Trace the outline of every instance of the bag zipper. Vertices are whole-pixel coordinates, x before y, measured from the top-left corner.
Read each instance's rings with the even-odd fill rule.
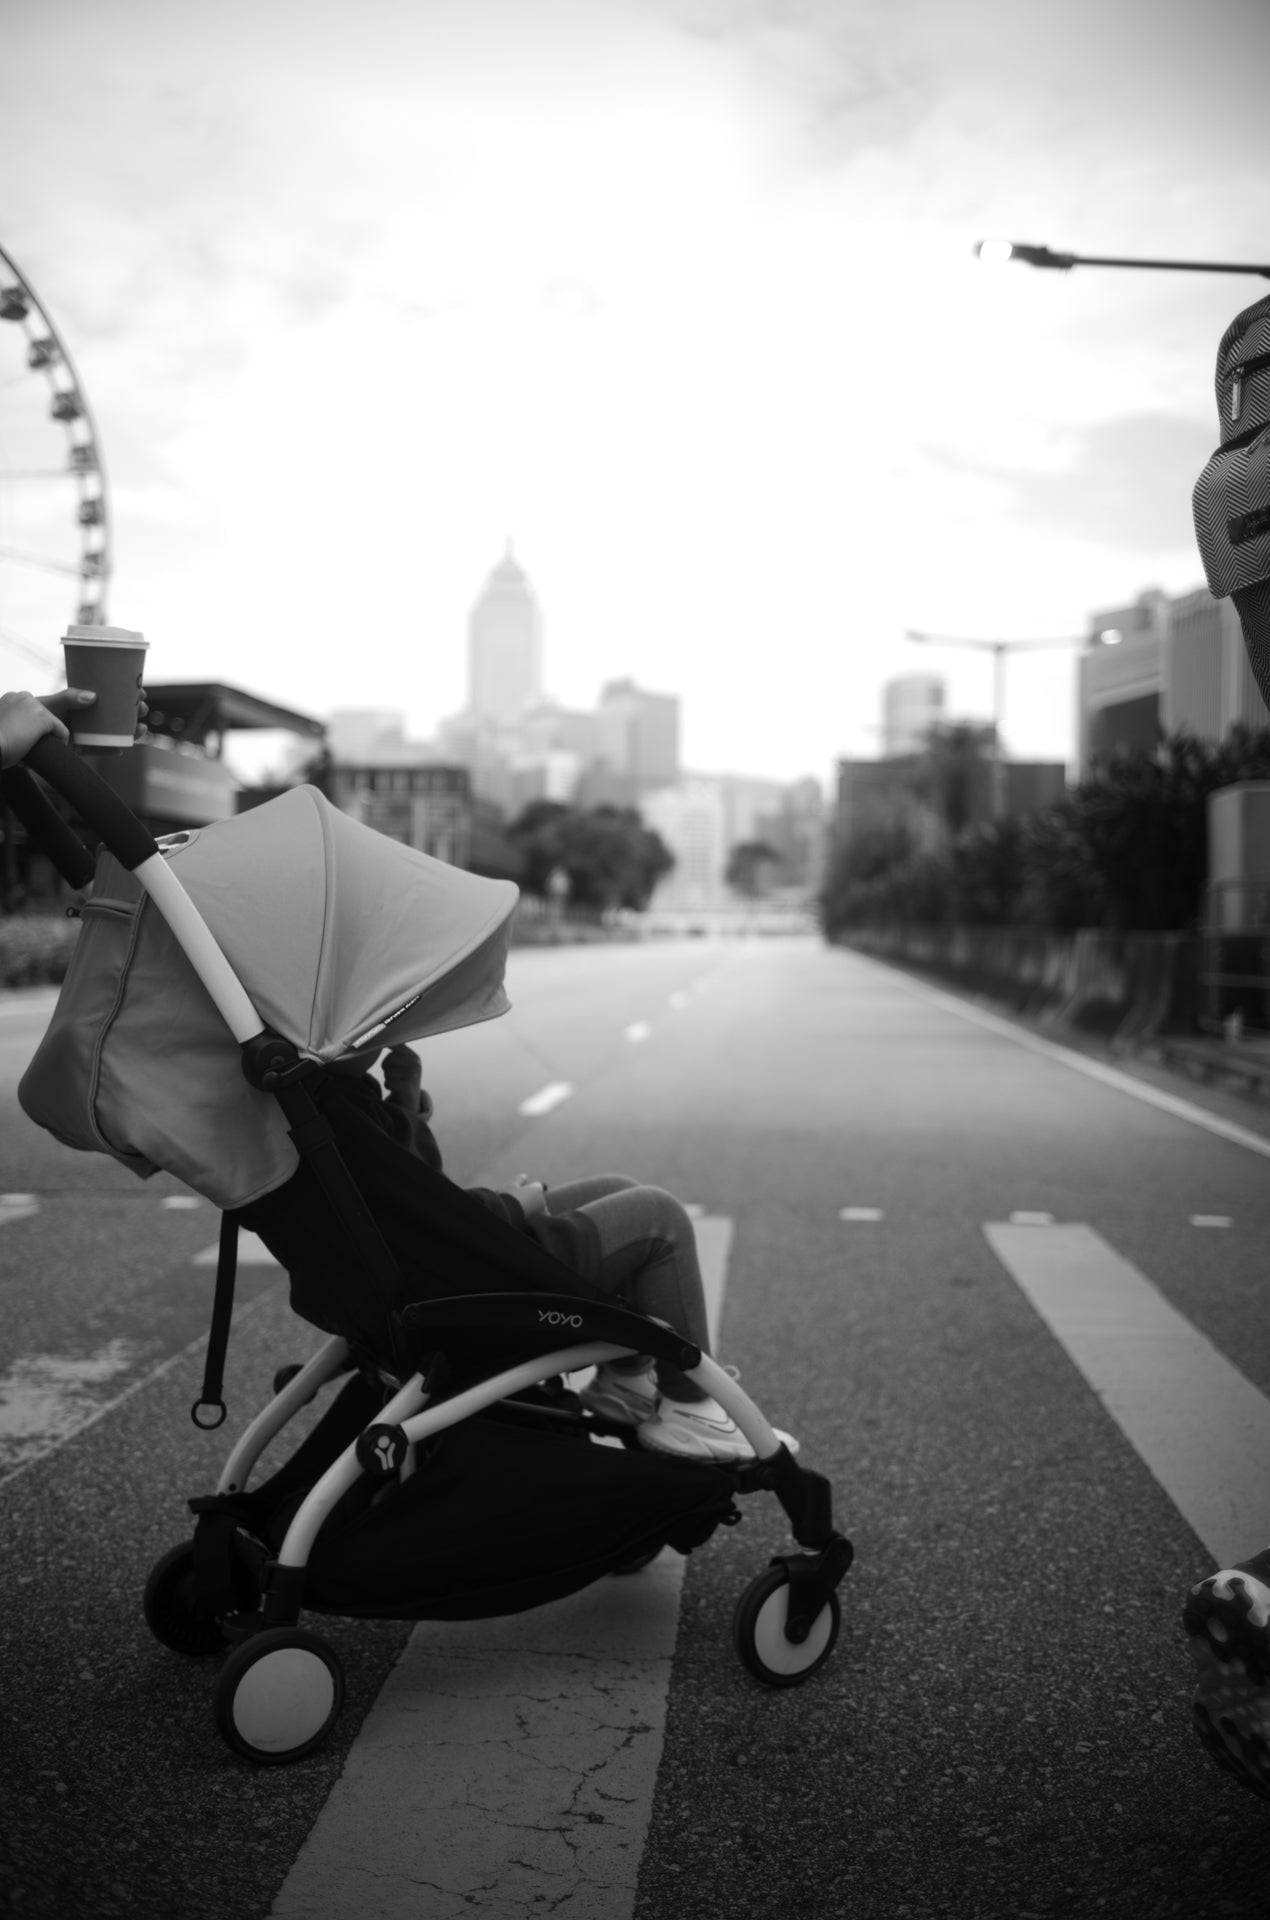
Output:
[[[1230,402],[1229,420],[1233,422],[1238,419],[1242,403],[1244,383],[1246,379],[1270,366],[1270,352],[1265,352],[1237,365],[1231,371]]]

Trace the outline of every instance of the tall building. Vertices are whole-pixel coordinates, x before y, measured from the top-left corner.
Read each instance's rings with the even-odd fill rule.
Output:
[[[679,778],[679,740],[680,704],[677,696],[647,691],[627,677],[609,681],[602,689],[596,716],[596,765],[589,786],[594,788],[596,799],[609,799],[621,803],[634,803],[642,793],[673,785]]]
[[[949,831],[932,785],[930,756],[916,754],[871,760],[839,759],[834,834],[839,844],[871,834],[885,838],[902,836],[911,849],[931,852],[946,843]],[[1001,807],[1006,818],[1020,817],[1049,806],[1062,797],[1066,787],[1066,768],[1063,762],[1005,762]],[[984,826],[992,817],[991,763],[983,759],[965,797],[965,827]]]
[[[658,907],[697,910],[725,907],[731,901],[723,877],[729,848],[726,797],[721,779],[709,776],[688,776],[675,785],[650,792],[641,799],[640,812],[645,825],[660,835],[676,861],[673,870],[656,885],[654,902]]]
[[[542,699],[542,626],[540,610],[526,574],[513,555],[510,539],[504,557],[492,571],[471,611],[468,626],[469,664],[469,711],[479,721],[511,726]]]
[[[473,803],[468,770],[461,766],[433,764],[388,764],[376,759],[369,764],[337,763],[332,773],[334,803],[353,818],[383,834],[454,866],[469,866],[473,828]]]
[[[1078,778],[1086,778],[1096,758],[1120,750],[1152,752],[1162,733],[1186,732],[1215,745],[1238,723],[1257,729],[1270,727],[1270,714],[1253,678],[1238,618],[1231,600],[1214,598],[1205,587],[1171,598],[1155,588],[1144,591],[1131,606],[1099,611],[1090,620],[1089,646],[1078,659]]]
[[[931,729],[945,718],[946,690],[944,679],[921,671],[895,677],[884,684],[882,691],[883,720],[882,733],[882,755],[887,758],[921,752]]]

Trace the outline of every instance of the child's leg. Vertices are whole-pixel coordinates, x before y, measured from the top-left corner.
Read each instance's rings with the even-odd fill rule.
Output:
[[[614,1193],[635,1188],[639,1183],[633,1179],[619,1174],[600,1174],[550,1186],[545,1197],[548,1212],[557,1213],[574,1210]]]
[[[704,1294],[692,1222],[681,1203],[665,1190],[629,1184],[586,1203],[584,1209],[598,1230],[601,1247],[600,1287],[629,1301],[641,1313],[665,1321],[706,1353],[710,1347]],[[664,1395],[686,1402],[704,1401],[708,1396],[678,1368],[663,1360],[657,1367],[658,1384]],[[560,1211],[557,1189],[550,1196]]]

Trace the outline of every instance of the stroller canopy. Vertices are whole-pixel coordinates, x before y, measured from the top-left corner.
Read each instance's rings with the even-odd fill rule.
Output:
[[[519,896],[513,883],[476,877],[367,828],[330,805],[316,788],[304,786],[217,827],[202,829],[170,852],[171,865],[196,903],[263,1019],[311,1057],[329,1061],[359,1046],[419,1038],[502,1014],[509,1005],[502,985],[510,921]]]
[[[316,1061],[331,1061],[360,1047],[416,1039],[497,1016],[509,1006],[502,983],[517,887],[469,874],[379,834],[332,807],[316,789],[303,786],[234,819],[169,839],[162,848],[264,1021]],[[299,1162],[277,1102],[246,1084],[238,1048],[156,905],[112,856],[102,852],[77,947],[50,1026],[18,1089],[26,1114],[72,1146],[111,1153],[144,1176],[165,1167],[222,1207],[239,1207],[287,1180]]]

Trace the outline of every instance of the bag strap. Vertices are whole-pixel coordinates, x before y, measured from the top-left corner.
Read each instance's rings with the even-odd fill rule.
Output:
[[[222,1425],[227,1415],[227,1408],[223,1396],[223,1379],[232,1315],[236,1277],[239,1222],[233,1214],[226,1212],[221,1215],[214,1301],[200,1395],[191,1408],[191,1419],[201,1430],[212,1431]],[[202,1417],[205,1409],[215,1417]]]

